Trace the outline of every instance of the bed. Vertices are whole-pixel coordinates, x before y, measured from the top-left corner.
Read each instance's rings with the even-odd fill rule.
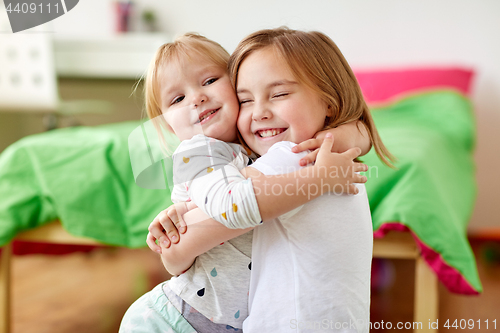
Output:
[[[475,122],[469,95],[473,71],[459,68],[390,70],[388,71],[357,71],[357,76],[384,143],[398,159],[396,171],[384,166],[372,151],[362,158],[369,165],[367,189],[372,214],[375,240],[374,256],[386,258],[412,258],[416,263],[415,306],[414,320],[424,322],[437,319],[437,279],[454,293],[471,295],[483,292],[474,257],[467,238],[466,227],[472,213],[477,190],[473,157],[475,138]],[[13,144],[0,155],[0,246],[4,246],[0,274],[0,321],[4,332],[8,332],[9,286],[9,263],[13,239],[25,239],[16,248],[29,251],[31,241],[45,241],[56,243],[93,245],[100,244],[133,248],[144,247],[147,227],[158,212],[171,204],[169,185],[171,170],[143,122],[127,122],[102,126],[66,128],[27,137]]]

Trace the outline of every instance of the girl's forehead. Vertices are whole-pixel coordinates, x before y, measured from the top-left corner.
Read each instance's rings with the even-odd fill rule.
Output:
[[[193,57],[191,55],[179,52],[175,52],[163,58],[160,64],[159,68],[159,72],[161,72],[165,73],[165,71],[173,69],[177,69],[182,68],[182,67],[187,65],[193,61]]]
[[[219,64],[208,56],[195,53],[193,54],[187,54],[178,54],[172,55],[167,59],[164,60],[159,68],[158,74],[159,74],[160,79],[162,75],[166,75],[170,72],[178,72],[176,73],[189,72],[194,73],[198,71],[201,72],[205,70],[220,70],[225,72],[228,70]]]
[[[252,76],[252,72],[255,72],[255,68],[259,68],[258,72],[265,77],[280,75],[284,75],[297,80],[296,70],[292,68],[284,55],[274,46],[268,46],[251,52],[240,64],[237,79],[240,82],[243,72],[245,77]]]
[[[242,62],[242,64],[246,62],[249,58],[254,58],[257,54],[257,56],[267,58],[265,59],[273,60],[278,62],[285,61],[285,58],[281,53],[276,46],[270,45],[254,50],[248,54]]]

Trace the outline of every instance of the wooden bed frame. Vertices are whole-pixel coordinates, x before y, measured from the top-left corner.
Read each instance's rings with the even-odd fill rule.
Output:
[[[438,318],[438,285],[437,278],[419,254],[417,247],[410,233],[406,232],[391,232],[381,239],[374,239],[373,258],[405,259],[415,259],[414,313],[413,322],[422,322],[422,329],[414,329],[414,333],[437,332],[436,328],[431,330],[427,327],[429,320],[434,323]],[[103,245],[91,239],[72,236],[63,229],[59,221],[55,221],[41,227],[21,233],[17,236],[16,240],[62,244],[93,245]],[[0,333],[10,333],[11,307],[10,293],[11,289],[11,272],[12,244],[3,247],[0,264]]]

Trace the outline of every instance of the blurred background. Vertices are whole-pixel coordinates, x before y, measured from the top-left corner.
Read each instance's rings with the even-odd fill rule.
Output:
[[[256,30],[284,25],[294,29],[319,30],[329,35],[337,44],[353,68],[361,70],[398,69],[428,67],[461,67],[475,71],[471,95],[476,117],[477,141],[475,156],[477,167],[478,194],[475,209],[469,225],[470,237],[476,239],[500,240],[500,206],[497,191],[500,186],[500,173],[495,169],[500,163],[500,30],[500,2],[496,0],[377,0],[312,0],[307,2],[298,0],[263,1],[196,0],[180,1],[136,0],[132,2],[120,2],[108,0],[81,0],[71,11],[42,26],[17,33],[21,39],[41,35],[50,39],[52,63],[42,70],[53,76],[54,84],[49,90],[55,97],[56,116],[49,118],[36,109],[10,110],[0,108],[0,151],[23,137],[57,127],[106,124],[144,118],[141,78],[156,48],[185,32],[197,32],[217,41],[230,52],[244,36]],[[413,292],[405,289],[404,282],[399,286],[400,304],[376,294],[373,301],[411,321],[411,303],[404,299]],[[487,282],[497,283],[498,266],[490,269],[488,258],[495,257],[498,262],[500,250],[496,246],[485,261],[479,259],[481,278],[487,291]],[[6,12],[0,3],[0,49],[3,36],[11,34]],[[142,261],[142,269],[160,280],[166,277],[161,269],[151,269],[155,258]],[[463,302],[463,310],[474,303],[459,300],[452,295],[442,299],[449,304]],[[131,266],[115,269],[125,275],[130,274],[136,269]],[[32,261],[17,264],[19,269],[42,263]],[[500,291],[497,286],[497,298],[492,297],[488,307],[500,300]],[[95,113],[88,113],[88,103],[96,103]],[[441,306],[441,314],[458,313]],[[107,255],[97,256],[96,262],[104,263]],[[25,275],[21,269],[13,272],[20,278]],[[413,268],[403,263],[398,266],[404,270]],[[375,315],[385,319],[386,313],[382,311]],[[390,265],[386,270],[390,276],[394,270]],[[133,251],[132,258],[144,256]],[[0,78],[5,65],[0,62]],[[407,274],[403,279],[411,279],[413,274]],[[107,285],[102,287],[103,292],[112,287]],[[61,270],[68,265],[60,262]],[[126,309],[127,299],[120,311]],[[476,255],[481,251],[474,247]],[[18,309],[25,304],[17,303]],[[114,327],[114,322],[105,327]],[[100,279],[95,276],[88,279]]]
[[[179,34],[190,31],[198,32],[217,41],[231,53],[241,38],[258,29],[285,25],[296,29],[317,30],[327,33],[338,45],[354,69],[381,69],[461,66],[475,71],[472,98],[475,107],[478,133],[476,155],[479,192],[475,211],[469,228],[473,233],[482,229],[499,227],[500,207],[496,190],[500,185],[500,174],[491,169],[500,164],[499,142],[500,107],[500,22],[497,18],[500,13],[500,2],[493,0],[445,0],[437,2],[429,0],[409,1],[388,0],[364,1],[313,0],[306,3],[302,1],[265,1],[239,2],[219,0],[207,1],[174,1],[136,0],[128,6],[109,0],[83,0],[75,8],[51,22],[18,34],[34,34],[33,30],[44,31],[53,39],[55,66],[59,95],[62,101],[89,99],[110,101],[114,108],[100,114],[77,114],[60,122],[92,125],[136,119],[142,116],[141,88],[133,91],[156,48]],[[0,112],[0,150],[23,136],[45,130],[42,116],[31,113],[14,113]],[[5,12],[0,11],[3,35],[10,30]]]

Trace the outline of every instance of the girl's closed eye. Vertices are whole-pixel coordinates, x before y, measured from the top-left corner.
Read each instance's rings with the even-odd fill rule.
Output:
[[[253,100],[249,99],[240,99],[239,102],[240,105],[251,102]]]
[[[275,98],[284,97],[290,94],[288,93],[290,92],[282,92],[275,94],[271,97]]]
[[[242,105],[253,101],[251,96],[248,93],[244,92],[246,93],[241,93],[237,94],[238,99],[240,106]]]

